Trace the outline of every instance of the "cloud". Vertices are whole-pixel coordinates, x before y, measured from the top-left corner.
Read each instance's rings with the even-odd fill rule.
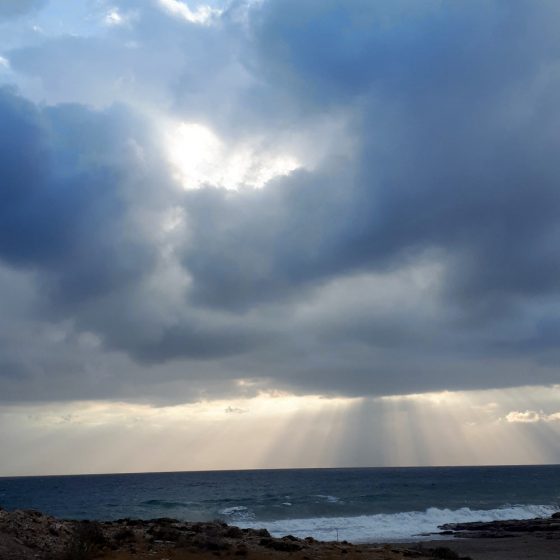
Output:
[[[77,106],[62,106],[40,110],[7,88],[0,91],[0,122],[3,129],[12,131],[1,144],[0,172],[3,178],[2,195],[4,202],[0,211],[0,256],[9,264],[24,267],[40,267],[46,274],[45,279],[55,298],[67,301],[112,290],[136,277],[149,259],[149,248],[137,242],[128,230],[123,174],[125,165],[132,165],[133,154],[128,142],[125,122],[129,119],[126,111],[117,108],[104,114],[96,114]],[[81,134],[84,127],[88,130],[88,135]]]
[[[249,410],[237,407],[228,406],[224,411],[227,414],[244,414],[249,412]]]
[[[528,410],[524,412],[517,411],[513,411],[507,414],[505,418],[507,422],[514,423],[533,423],[540,422],[543,418],[541,413],[534,411],[530,411]]]
[[[113,23],[134,9],[131,25],[99,25],[100,30],[79,36],[53,34],[14,46],[5,55],[18,90],[4,87],[0,94],[0,128],[11,132],[0,140],[0,259],[5,272],[4,294],[16,293],[25,278],[25,302],[11,314],[23,324],[11,331],[7,322],[0,324],[1,388],[5,399],[50,399],[59,389],[66,399],[117,394],[123,398],[190,399],[265,389],[329,395],[383,395],[552,383],[557,380],[560,267],[558,256],[560,201],[557,170],[558,10],[553,2],[443,4],[438,2],[281,1],[235,2],[223,8],[191,8],[178,1],[142,5],[122,0],[102,7]],[[195,175],[196,190],[187,190],[178,174],[200,150],[196,135],[173,136],[176,131],[205,130],[219,147],[210,167],[225,166]],[[298,164],[263,176],[262,168],[288,154]],[[31,325],[38,334],[28,356],[14,350],[29,347]],[[241,161],[240,154],[258,154]]]
[[[221,14],[221,10],[205,5],[198,6],[195,10],[191,10],[187,4],[179,0],[159,0],[159,4],[172,15],[181,18],[190,23],[201,24],[209,24],[212,20]]]
[[[105,24],[109,26],[122,24],[123,20],[122,16],[120,14],[117,10],[111,10],[105,15],[104,22]]]
[[[461,18],[480,18],[479,8],[426,10],[420,17],[408,2],[401,5],[411,11],[388,27],[364,26],[355,31],[339,21],[351,21],[363,4],[309,3],[302,14],[292,3],[268,2],[257,20],[255,45],[264,75],[302,104],[313,103],[311,111],[321,111],[339,103],[355,109],[365,124],[354,132],[361,136],[362,155],[359,161],[344,161],[322,173],[296,174],[267,190],[261,197],[251,197],[239,222],[238,198],[215,199],[202,224],[194,226],[198,243],[187,249],[186,261],[207,301],[222,301],[221,286],[227,286],[228,299],[242,300],[247,293],[262,294],[261,274],[265,273],[267,297],[355,269],[380,269],[397,264],[404,255],[436,247],[449,255],[448,289],[471,308],[493,306],[519,297],[556,292],[560,273],[554,253],[559,234],[554,217],[559,204],[550,138],[554,136],[555,120],[547,122],[552,100],[526,85],[544,80],[556,88],[556,76],[541,69],[552,63],[545,50],[557,42],[553,35],[540,38],[529,54],[519,46],[518,23],[528,17],[528,33],[535,31],[545,14],[524,3],[525,11],[495,13],[478,21],[482,26],[475,41]],[[259,239],[242,245],[243,267],[234,265],[239,256],[227,245],[229,239]],[[209,245],[213,262],[221,262],[220,286],[211,288],[217,272],[203,260]],[[516,97],[531,94],[532,118],[528,118]],[[294,15],[316,23],[310,38],[307,25],[291,26]],[[492,26],[501,26],[500,49],[493,48]],[[217,239],[225,220],[232,235]],[[375,21],[377,6],[360,16]],[[506,51],[509,60],[517,60],[519,64],[502,64]],[[411,25],[415,34],[404,35]],[[248,263],[245,251],[253,251]]]
[[[121,14],[117,9],[113,9],[108,11],[105,15],[103,19],[104,24],[108,26],[117,26],[125,24],[127,22],[127,18]]]
[[[510,423],[533,423],[544,422],[546,423],[560,421],[560,412],[550,414],[546,414],[542,411],[526,410],[525,412],[517,411],[509,412],[505,417],[506,421]]]

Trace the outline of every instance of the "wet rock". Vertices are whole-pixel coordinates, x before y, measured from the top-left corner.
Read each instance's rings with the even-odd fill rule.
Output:
[[[519,536],[525,534],[550,534],[560,532],[560,517],[551,516],[550,518],[538,518],[526,520],[514,520],[483,522],[474,522],[446,524],[439,527],[443,531],[439,534],[452,534],[458,536],[472,538],[503,538]]]

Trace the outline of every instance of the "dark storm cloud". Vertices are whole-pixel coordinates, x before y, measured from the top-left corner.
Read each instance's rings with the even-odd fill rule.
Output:
[[[192,193],[197,238],[184,257],[205,302],[226,303],[273,296],[351,269],[380,269],[410,253],[436,247],[447,251],[455,260],[450,267],[448,289],[476,305],[514,296],[556,292],[560,284],[560,263],[555,250],[559,240],[557,221],[560,199],[555,152],[560,138],[554,92],[560,85],[554,66],[560,44],[547,17],[555,6],[518,2],[510,9],[498,3],[485,10],[481,4],[448,5],[422,13],[410,3],[403,3],[391,21],[378,24],[380,6],[364,3],[309,2],[304,4],[267,2],[257,19],[254,50],[265,75],[280,88],[294,86],[296,94],[315,111],[327,110],[334,104],[355,104],[363,123],[354,133],[362,137],[362,150],[359,162],[337,162],[340,168],[306,177],[296,174],[245,200],[214,194],[210,205],[208,192]],[[345,166],[354,166],[355,181]]]
[[[63,300],[83,299],[99,293],[110,291],[140,274],[149,261],[149,249],[136,242],[126,229],[126,194],[122,188],[124,170],[119,159],[125,152],[127,130],[131,125],[126,116],[117,109],[104,113],[94,113],[82,107],[69,105],[40,110],[5,87],[0,92],[0,127],[5,133],[0,138],[0,173],[2,177],[0,217],[0,255],[5,262],[22,267],[38,267],[47,274],[46,278],[55,298]]]
[[[231,308],[245,308],[263,301],[286,297],[310,282],[330,277],[345,268],[343,252],[348,244],[347,237],[351,235],[352,177],[343,169],[334,168],[315,173],[295,172],[289,179],[277,179],[265,189],[232,195],[224,190],[206,189],[186,194],[185,208],[191,220],[190,229],[192,237],[184,254],[184,264],[194,278],[193,297],[207,305]]]
[[[42,46],[14,49],[8,55],[15,71],[41,80],[47,100],[75,99],[81,103],[40,106],[5,88],[0,96],[0,149],[0,258],[5,265],[32,275],[38,303],[25,315],[45,325],[65,324],[65,351],[57,353],[49,329],[42,331],[40,349],[19,363],[10,337],[0,338],[6,368],[0,380],[15,399],[49,378],[77,372],[64,397],[89,395],[98,377],[123,398],[156,393],[163,399],[195,398],[195,394],[227,394],[241,378],[262,387],[329,394],[384,394],[557,382],[553,351],[560,280],[560,196],[557,154],[560,142],[558,5],[554,2],[395,2],[270,0],[253,4],[233,3],[214,27],[195,26],[151,6],[139,7],[133,24],[100,37],[46,39]],[[288,146],[290,134],[301,133],[304,156],[321,140],[319,122],[342,119],[344,131],[315,165],[272,180],[263,189],[241,188],[237,193],[212,185],[184,193],[171,174],[156,124],[150,126],[150,110],[171,120],[207,123],[231,142],[267,137],[266,145]],[[169,212],[184,218],[179,229],[165,229]],[[151,108],[142,117],[126,104]],[[98,342],[83,349],[83,334]],[[80,355],[96,368],[78,367]],[[349,137],[354,149],[338,150]],[[131,10],[136,4],[117,2],[115,6]],[[108,107],[95,111],[82,103]],[[17,339],[24,346],[24,328]]]
[[[157,209],[171,187],[157,155],[156,169],[149,171],[147,151],[153,149],[143,123],[120,106],[100,112],[76,105],[61,105],[49,108],[38,108],[7,88],[0,92],[0,128],[11,132],[0,139],[0,174],[2,178],[0,220],[0,257],[6,263],[21,269],[35,271],[40,279],[40,289],[47,300],[43,305],[43,313],[55,319],[73,318],[78,327],[99,333],[106,346],[125,350],[136,357],[150,362],[185,356],[197,359],[213,358],[241,352],[251,345],[251,337],[263,338],[239,324],[233,331],[225,324],[206,325],[204,317],[178,319],[171,313],[161,320],[150,310],[151,298],[160,298],[153,306],[159,306],[165,297],[162,292],[148,294],[144,284],[158,266],[158,248],[151,229],[159,226],[146,213]]]
[[[226,356],[239,354],[253,348],[260,342],[264,342],[268,337],[263,334],[259,334],[238,324],[235,329],[227,329],[216,327],[208,329],[189,325],[175,325],[164,331],[161,336],[152,343],[147,342],[131,349],[134,356],[139,359],[154,363],[158,363],[173,358],[189,358],[197,360],[212,359],[218,359]]]

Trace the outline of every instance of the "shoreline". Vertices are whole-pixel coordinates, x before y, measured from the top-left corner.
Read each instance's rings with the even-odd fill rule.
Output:
[[[290,536],[274,537],[265,529],[243,529],[221,522],[185,522],[170,518],[143,520],[126,518],[115,521],[78,521],[58,519],[33,510],[6,511],[0,508],[0,560],[188,560],[196,558],[262,560],[266,559],[315,560],[330,560],[343,557],[347,560],[397,560],[402,558],[465,560],[524,560],[528,558],[547,560],[560,558],[560,513],[544,519],[464,523],[442,525],[442,534],[433,534],[429,540],[402,543],[364,543],[354,544],[344,541],[319,541],[310,537],[300,538]]]

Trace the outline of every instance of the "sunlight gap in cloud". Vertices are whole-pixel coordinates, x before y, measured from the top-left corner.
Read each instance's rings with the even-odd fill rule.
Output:
[[[262,187],[273,178],[288,174],[300,166],[299,162],[291,155],[282,154],[258,153],[257,149],[248,144],[230,148],[210,129],[200,124],[184,122],[174,126],[165,134],[169,161],[174,171],[174,177],[187,189],[196,189],[206,184],[236,190],[243,186],[258,188]]]

